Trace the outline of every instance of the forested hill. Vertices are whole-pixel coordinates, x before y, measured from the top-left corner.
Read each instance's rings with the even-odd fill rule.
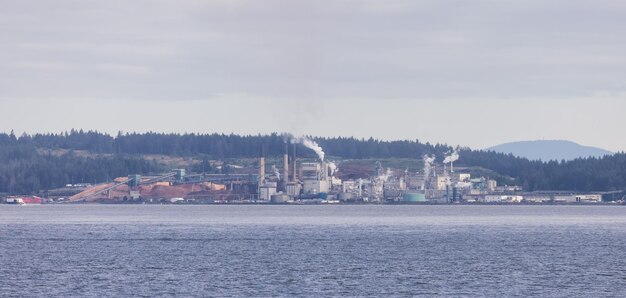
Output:
[[[285,150],[285,138],[280,134],[243,136],[231,134],[188,134],[136,133],[124,134],[120,133],[116,137],[93,131],[84,132],[80,130],[59,134],[46,134],[24,135],[17,137],[11,134],[0,134],[0,145],[15,143],[32,145],[38,148],[84,150],[100,153],[119,154],[158,154],[176,156],[195,156],[201,154],[213,159],[258,157],[262,154],[266,156],[281,156]],[[443,154],[452,148],[441,144],[433,145],[416,141],[392,141],[388,142],[370,139],[343,138],[314,138],[323,147],[327,155],[348,159],[401,157],[406,158],[420,158],[424,154]],[[316,156],[311,150],[304,150],[303,145],[298,145],[298,155],[312,157]]]
[[[562,140],[536,140],[534,141],[522,141],[507,143],[488,148],[487,150],[504,153],[506,154],[510,153],[516,156],[526,158],[530,160],[540,160],[544,161],[557,160],[573,160],[577,158],[596,157],[602,157],[606,155],[611,155],[614,153],[600,148],[588,146],[584,146],[570,141]]]
[[[478,166],[493,170],[502,175],[513,177],[518,185],[522,186],[526,190],[566,190],[589,191],[603,191],[626,190],[626,154],[622,152],[599,158],[580,158],[569,161],[551,161],[547,162],[537,161],[531,161],[527,159],[490,151],[465,150],[461,152],[460,164],[472,166]]]
[[[58,187],[73,182],[100,182],[130,173],[145,173],[163,170],[159,165],[140,158],[144,154],[159,154],[175,156],[199,156],[212,159],[247,158],[263,155],[270,157],[284,154],[285,139],[279,134],[246,136],[217,134],[189,134],[133,133],[114,136],[92,131],[72,131],[60,134],[41,134],[16,136],[12,134],[0,133],[0,192],[19,193],[28,193]],[[512,177],[516,183],[528,190],[564,190],[597,191],[626,190],[626,155],[621,153],[601,158],[578,159],[565,162],[547,162],[533,161],[499,153],[462,149],[457,165],[480,167],[493,170],[503,175]],[[453,148],[446,145],[424,143],[417,141],[383,141],[372,139],[340,138],[314,138],[329,156],[344,159],[383,158],[420,158],[425,154],[434,154],[440,159]],[[53,155],[37,149],[67,149],[69,153],[62,155]],[[97,157],[86,157],[72,153],[72,149],[102,154]],[[299,156],[314,157],[314,153],[301,146],[297,149]]]

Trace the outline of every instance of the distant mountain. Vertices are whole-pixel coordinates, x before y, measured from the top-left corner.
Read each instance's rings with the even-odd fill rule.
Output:
[[[507,143],[491,147],[486,149],[487,150],[508,154],[510,153],[516,156],[526,158],[532,160],[540,160],[544,161],[555,160],[572,160],[577,158],[596,157],[601,157],[605,155],[612,155],[612,152],[596,147],[584,146],[570,141],[560,140],[538,140],[536,141],[523,141]]]

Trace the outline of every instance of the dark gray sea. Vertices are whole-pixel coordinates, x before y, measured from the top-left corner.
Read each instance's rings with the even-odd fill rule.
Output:
[[[242,206],[64,205],[20,206],[0,205],[0,297],[118,297],[141,296],[289,297],[378,296],[403,297],[414,296],[495,297],[521,296],[570,297],[626,297],[626,208],[621,206],[273,206],[252,205]]]

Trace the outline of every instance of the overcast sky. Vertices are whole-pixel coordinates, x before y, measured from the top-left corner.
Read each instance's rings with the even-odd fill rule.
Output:
[[[327,136],[351,136],[390,139],[416,139],[482,148],[510,141],[536,139],[566,139],[615,151],[626,150],[626,15],[626,0],[488,1],[413,1],[372,0],[292,1],[230,0],[218,1],[184,0],[169,1],[0,0],[0,131],[59,132],[73,128],[94,129],[107,132],[132,131],[256,133],[281,132]]]

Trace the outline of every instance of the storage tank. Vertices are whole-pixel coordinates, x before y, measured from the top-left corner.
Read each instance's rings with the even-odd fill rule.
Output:
[[[405,193],[403,196],[403,201],[406,202],[426,202],[425,195],[424,193]]]
[[[287,194],[282,194],[282,193],[280,194],[275,194],[271,196],[270,202],[274,204],[286,203],[287,202],[291,199],[290,198]]]

